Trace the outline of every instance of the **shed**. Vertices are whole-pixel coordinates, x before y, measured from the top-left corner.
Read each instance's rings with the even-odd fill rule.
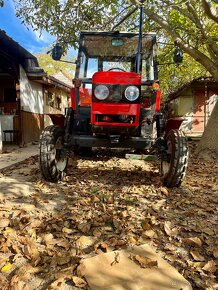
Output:
[[[168,95],[167,103],[170,108],[172,115],[177,116],[181,116],[186,117],[182,125],[182,128],[186,133],[193,134],[191,133],[201,135],[203,132],[209,119],[218,98],[218,82],[211,77],[199,77],[187,83],[180,87],[175,91]]]

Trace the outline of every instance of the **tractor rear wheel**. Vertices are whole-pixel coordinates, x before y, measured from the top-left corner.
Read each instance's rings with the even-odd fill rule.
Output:
[[[67,166],[68,162],[68,158],[64,156],[61,155],[62,144],[63,140],[64,132],[62,128],[56,125],[52,125],[45,128],[40,138],[40,159],[39,157],[41,173],[44,178],[44,179],[50,182],[56,182],[62,178],[66,171]]]
[[[167,134],[166,139],[166,144],[167,146],[166,155],[164,159],[167,159],[161,161],[161,173],[163,180],[164,185],[168,187],[179,187],[181,184],[186,174],[188,159],[189,152],[188,151],[188,146],[186,138],[184,134],[181,130],[172,130]]]

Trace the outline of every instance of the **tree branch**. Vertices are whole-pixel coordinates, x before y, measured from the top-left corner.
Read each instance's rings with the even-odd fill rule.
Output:
[[[211,4],[206,0],[202,0],[202,5],[204,9],[204,10],[208,17],[209,17],[217,23],[218,23],[218,17],[214,12],[211,7]],[[218,1],[213,1],[217,3],[218,3]]]
[[[130,11],[116,24],[112,27],[112,31],[113,30],[119,26],[128,18],[139,8],[137,7],[135,8],[134,8]]]
[[[211,41],[210,36],[210,35],[206,33],[206,28],[204,27],[203,26],[199,18],[199,16],[196,12],[196,11],[189,1],[186,5],[188,9],[193,16],[195,20],[195,23],[197,23],[197,26],[200,30],[203,38],[207,47],[208,51],[213,59],[216,59],[218,55],[218,48],[215,42],[214,44],[214,41]]]
[[[164,3],[165,3],[169,6],[171,6],[171,7],[179,12],[185,16],[193,22],[194,22],[194,19],[191,14],[186,11],[179,6],[172,3],[170,3],[170,1],[165,0]]]
[[[193,47],[190,46],[181,39],[180,35],[176,34],[178,33],[172,29],[172,28],[161,16],[146,8],[145,10],[144,8],[144,13],[151,19],[166,30],[168,34],[172,37],[174,41],[176,41],[179,46],[187,53],[192,57],[198,62],[202,64],[218,81],[218,69],[214,62],[206,55],[197,49]]]

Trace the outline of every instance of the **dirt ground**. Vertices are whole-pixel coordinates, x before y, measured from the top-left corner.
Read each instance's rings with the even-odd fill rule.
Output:
[[[130,245],[150,244],[191,283],[193,289],[202,289],[213,290],[218,288],[218,164],[216,156],[209,154],[206,159],[197,159],[193,154],[196,143],[190,142],[190,157],[187,177],[180,188],[168,189],[162,186],[157,161],[147,162],[136,160],[126,160],[124,152],[96,151],[92,158],[76,157],[74,161],[70,163],[67,177],[64,181],[54,184],[46,182],[40,176],[37,157],[29,159],[13,168],[3,171],[0,175],[0,280],[1,289],[23,290],[44,289],[90,289],[83,276],[83,270],[81,264],[82,259],[104,252],[123,249]]]

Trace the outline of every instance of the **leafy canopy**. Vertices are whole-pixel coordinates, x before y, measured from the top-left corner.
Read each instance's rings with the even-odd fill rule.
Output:
[[[72,77],[73,73],[74,75],[75,65],[68,63],[58,61],[54,61],[49,54],[45,53],[39,53],[41,54],[37,54],[36,56],[38,60],[40,67],[42,67],[46,73],[47,72],[49,75],[53,75],[58,72],[61,71]],[[69,57],[68,57],[63,58],[68,61]]]
[[[144,15],[144,22],[143,29],[147,31],[156,31],[160,40],[172,44],[177,43],[189,57],[185,57],[183,65],[175,69],[171,66],[167,67],[160,67],[160,77],[164,79],[169,79],[176,69],[177,80],[184,77],[185,81],[188,77],[192,78],[205,71],[207,71],[218,80],[218,17],[217,12],[218,0],[129,0],[55,0],[15,0],[17,16],[22,19],[24,24],[28,26],[32,26],[34,30],[44,30],[57,37],[58,42],[67,49],[72,46],[77,47],[78,35],[81,30],[115,30],[137,31],[139,20],[139,6],[143,5]],[[172,53],[166,53],[167,49],[165,46],[160,49],[160,62],[170,62]],[[192,59],[199,63],[197,66]]]

